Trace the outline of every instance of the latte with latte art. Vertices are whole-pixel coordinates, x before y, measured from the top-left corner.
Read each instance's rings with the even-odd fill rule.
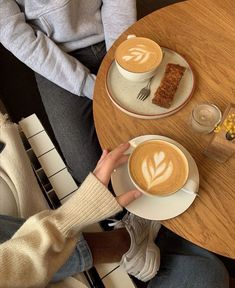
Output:
[[[118,64],[124,69],[131,72],[135,72],[140,73],[150,71],[155,69],[160,63],[162,59],[162,51],[160,47],[157,43],[150,39],[142,37],[135,37],[127,40],[120,44],[117,49],[115,53],[115,58]]]
[[[165,196],[174,193],[184,186],[188,177],[188,162],[186,157],[178,147],[168,142],[161,140],[149,140],[137,146],[130,157],[128,167],[130,176],[134,184],[143,191],[153,195]]]

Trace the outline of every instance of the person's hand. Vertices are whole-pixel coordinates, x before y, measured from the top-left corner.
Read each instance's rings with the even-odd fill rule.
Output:
[[[115,149],[113,151],[109,152],[105,149],[102,154],[100,159],[97,164],[96,168],[94,169],[93,174],[107,187],[110,180],[111,175],[114,169],[123,164],[127,162],[129,155],[124,155],[124,152],[128,149],[130,145],[129,143],[124,143],[126,144],[122,144]],[[135,190],[131,190],[121,195],[116,197],[117,202],[123,207],[124,207],[142,195],[141,191]]]
[[[129,191],[124,193],[116,197],[116,199],[120,206],[125,207],[132,202],[141,196],[142,196],[142,193],[138,190],[131,190]]]
[[[129,155],[124,155],[124,152],[128,149],[130,145],[129,143],[124,143],[126,144],[122,144],[109,153],[109,151],[105,149],[102,154],[101,157],[98,162],[95,169],[94,168],[93,174],[106,186],[108,186],[109,180],[110,182],[111,175],[114,169],[123,164],[127,162]]]

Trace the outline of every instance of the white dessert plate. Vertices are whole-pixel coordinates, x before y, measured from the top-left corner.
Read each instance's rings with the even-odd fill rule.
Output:
[[[180,190],[175,193],[168,196],[160,197],[162,196],[149,196],[143,195],[127,206],[126,209],[130,212],[140,217],[152,220],[164,220],[173,218],[181,214],[189,208],[196,198],[196,194],[189,194],[181,190]],[[193,158],[187,150],[180,144],[172,139],[164,136],[156,135],[144,135],[133,139],[129,141],[131,144],[131,146],[127,152],[128,153],[132,152],[133,147],[144,141],[152,139],[156,139],[163,140],[167,141],[176,145],[181,149],[187,158],[189,162],[189,176],[187,182],[183,188],[187,186],[192,182],[194,183],[194,192],[198,192],[199,182],[199,174],[197,166]],[[128,175],[127,164],[124,164],[115,170],[111,176],[111,180],[114,191],[117,196],[127,191],[131,190],[135,188],[130,179]]]
[[[156,74],[151,82],[151,95],[144,101],[138,100],[137,96],[140,90],[146,85],[148,81],[138,82],[129,81],[120,74],[114,60],[109,68],[106,79],[106,89],[111,100],[120,110],[132,116],[145,119],[153,119],[165,117],[175,113],[181,109],[189,101],[192,96],[194,88],[194,74],[188,62],[181,55],[174,51],[167,48],[162,48],[164,55],[162,62],[159,67]],[[152,103],[152,99],[156,90],[159,86],[164,74],[166,66],[169,63],[179,64],[187,68],[185,71],[175,95],[172,105],[169,109],[163,108]]]

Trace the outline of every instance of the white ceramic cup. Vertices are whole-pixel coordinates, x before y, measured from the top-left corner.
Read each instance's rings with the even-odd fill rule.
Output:
[[[118,61],[117,57],[119,46],[117,49],[115,55],[115,62],[117,66],[118,70],[122,76],[128,80],[132,81],[136,81],[136,82],[140,81],[144,81],[149,79],[155,75],[157,71],[157,69],[161,63],[163,57],[163,53],[161,47],[154,41],[148,38],[142,37],[137,37],[134,35],[129,35],[126,40],[119,45],[122,45],[122,43],[130,41],[132,38],[139,39],[146,39],[151,42],[154,46],[159,56],[159,60],[156,64],[151,70],[143,72],[135,72],[128,70],[127,69],[127,68],[122,67]]]
[[[129,156],[128,163],[127,168],[128,166],[128,174],[130,179],[135,187],[144,194],[148,196],[155,197],[163,197],[168,196],[177,192],[183,188],[188,180],[189,180],[189,165],[188,160],[184,153],[183,152],[179,147],[172,143],[168,142],[164,140],[147,140],[143,142],[142,142],[133,149]],[[131,158],[135,150],[138,149],[139,146],[143,145],[148,142],[163,142],[168,145],[170,146],[180,154],[181,154],[183,161],[185,161],[184,163],[186,166],[187,173],[186,178],[184,182],[178,189],[173,190],[168,193],[164,195],[158,194],[154,194],[142,189],[136,182],[133,178],[131,172],[130,164],[131,160]],[[189,186],[185,190],[187,189],[187,191],[184,191],[190,194],[194,194],[194,191],[191,190],[191,185],[186,185]],[[193,190],[194,190],[194,187],[192,187]]]

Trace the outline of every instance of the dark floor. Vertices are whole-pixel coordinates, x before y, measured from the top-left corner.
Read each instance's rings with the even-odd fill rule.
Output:
[[[137,13],[138,19],[139,19],[156,10],[169,5],[179,2],[186,1],[184,0],[137,0]]]

